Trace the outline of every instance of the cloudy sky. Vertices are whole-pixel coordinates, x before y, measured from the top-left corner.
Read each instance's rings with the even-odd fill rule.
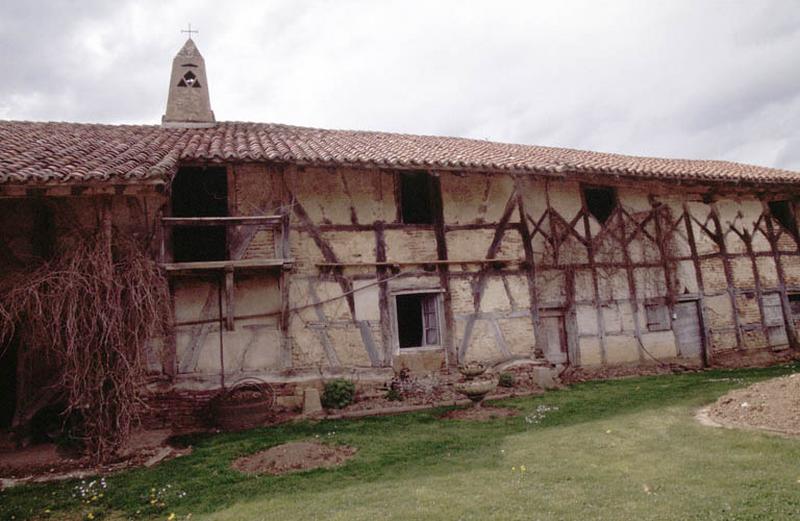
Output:
[[[121,123],[158,123],[164,110],[171,60],[186,38],[178,31],[189,22],[201,31],[195,39],[207,62],[211,102],[218,120],[264,121],[331,128],[363,129],[460,136],[654,156],[725,159],[800,170],[800,3],[796,0],[722,1],[672,0],[428,1],[350,0],[323,1],[275,0],[248,1],[217,0],[166,1],[92,0],[56,1],[2,0],[0,14],[0,119],[49,120]]]

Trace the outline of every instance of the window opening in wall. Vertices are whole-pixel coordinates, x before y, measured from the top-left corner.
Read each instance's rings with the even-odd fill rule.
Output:
[[[186,167],[180,169],[172,184],[172,217],[224,217],[228,215],[228,200],[227,173],[225,168],[210,168]],[[172,231],[172,251],[174,262],[208,261],[227,260],[227,231],[225,226],[175,226]]]
[[[793,318],[800,319],[800,293],[791,293],[787,295],[791,312]]]
[[[617,200],[615,188],[605,187],[584,187],[583,191],[588,210],[601,224],[605,224],[613,212],[617,205]]]
[[[797,235],[797,225],[790,201],[785,200],[778,200],[768,202],[770,213],[774,219],[778,221],[783,228],[793,234]]]
[[[414,224],[433,224],[433,201],[432,186],[430,175],[426,172],[408,172],[400,174],[400,179],[401,191],[400,195],[401,203],[401,219],[403,223]]]
[[[652,332],[657,331],[665,331],[671,329],[669,309],[667,305],[663,303],[651,303],[645,304],[645,308],[647,323],[647,329]]]
[[[438,294],[432,293],[420,293],[418,294],[408,294],[396,295],[397,327],[399,344],[399,348],[408,348],[432,346],[440,346],[440,338],[438,308]]]

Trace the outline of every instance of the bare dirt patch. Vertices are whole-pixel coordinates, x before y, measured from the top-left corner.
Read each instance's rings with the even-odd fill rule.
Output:
[[[800,435],[800,373],[757,383],[749,387],[732,391],[720,398],[705,411],[707,418],[720,425],[744,428],[753,428],[793,435]]]
[[[486,421],[501,418],[517,416],[520,412],[515,409],[495,407],[488,407],[484,406],[479,408],[471,407],[460,409],[451,410],[441,416],[444,419],[466,420],[481,421]]]
[[[0,452],[0,489],[30,482],[44,482],[96,475],[103,475],[129,468],[143,466],[148,467],[168,459],[185,455],[191,453],[191,447],[174,447],[167,441],[172,431],[166,430],[134,432],[128,443],[113,460],[103,465],[96,465],[87,457],[60,450],[57,446],[51,443],[19,448],[12,446]]]
[[[645,365],[625,365],[601,367],[569,367],[560,375],[560,379],[563,384],[568,385],[590,381],[631,378],[660,375],[673,374],[699,370],[699,368],[689,366],[674,364],[649,364]]]
[[[354,456],[357,449],[342,445],[335,446],[314,442],[293,442],[276,446],[257,453],[239,458],[233,462],[232,467],[241,472],[249,474],[265,474],[278,475],[286,473],[319,468],[328,468],[340,465]]]

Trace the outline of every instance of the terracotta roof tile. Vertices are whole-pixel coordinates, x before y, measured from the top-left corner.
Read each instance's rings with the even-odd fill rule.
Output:
[[[397,168],[457,169],[486,171],[594,173],[647,178],[767,183],[800,183],[800,172],[790,171],[722,161],[651,158],[547,147],[497,143],[471,139],[362,131],[328,130],[272,124],[223,122],[211,128],[181,129],[156,126],[20,122],[0,122],[0,183],[25,184],[72,184],[100,181],[123,183],[148,180],[163,181],[173,175],[181,161],[219,162],[232,161],[279,161],[315,165],[344,165]]]

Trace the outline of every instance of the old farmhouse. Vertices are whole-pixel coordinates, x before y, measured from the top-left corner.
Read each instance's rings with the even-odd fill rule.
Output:
[[[174,59],[162,125],[113,125],[0,121],[0,277],[7,278],[48,258],[82,228],[143,239],[170,282],[174,335],[153,341],[148,359],[154,390],[171,404],[165,414],[182,414],[177,400],[206,392],[247,375],[279,385],[286,397],[335,374],[363,382],[385,380],[403,366],[415,372],[437,372],[470,360],[498,362],[516,359],[548,367],[647,364],[659,360],[701,365],[742,363],[798,348],[800,309],[800,241],[796,220],[800,173],[728,162],[648,158],[456,138],[307,128],[275,124],[216,121],[211,108],[204,60],[190,38]],[[34,402],[37,386],[16,376],[26,357],[25,345],[8,344],[0,360],[0,423],[8,425]]]

